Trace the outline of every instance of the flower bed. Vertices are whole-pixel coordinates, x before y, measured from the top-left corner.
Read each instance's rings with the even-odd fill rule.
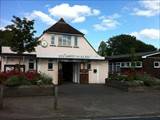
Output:
[[[148,90],[146,91],[153,90],[160,90],[160,79],[158,79],[147,74],[135,74],[131,76],[115,75],[111,76],[108,78],[106,82],[108,86],[109,86],[121,89],[127,91],[144,91]]]
[[[6,86],[10,87],[14,87],[24,85],[45,85],[52,84],[52,78],[43,73],[43,74],[38,73],[35,71],[22,72],[16,71],[10,71],[8,72],[0,72],[0,84],[4,84]]]

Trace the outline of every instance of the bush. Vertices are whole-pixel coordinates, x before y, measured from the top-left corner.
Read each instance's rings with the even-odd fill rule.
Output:
[[[136,80],[132,80],[134,81],[127,81],[127,85],[132,87],[143,86],[144,84],[144,82],[142,81]]]
[[[153,77],[147,74],[139,75],[141,74],[137,75],[136,74],[136,79],[140,81],[143,81],[145,86],[151,86],[160,85],[160,79]]]
[[[160,79],[153,77],[147,74],[135,74],[132,76],[117,75],[113,75],[111,76],[107,79],[108,81],[115,80],[120,81],[126,83],[130,86],[145,86],[143,85],[147,86],[151,86],[160,85]]]
[[[52,84],[52,78],[45,74],[44,73],[40,74],[35,71],[22,72],[16,71],[10,71],[6,72],[0,72],[0,84],[3,83],[8,86],[12,86],[27,85],[43,85]]]
[[[38,79],[39,79],[37,82],[38,85],[45,85],[52,84],[52,78],[47,75],[44,73],[40,74],[40,75]]]
[[[128,81],[128,77],[125,75],[118,75],[114,74],[116,75],[111,75],[108,79],[108,81],[112,80],[123,81]]]
[[[11,87],[13,87],[23,85],[31,85],[30,81],[27,80],[25,76],[13,76],[9,78],[5,81],[5,85]]]

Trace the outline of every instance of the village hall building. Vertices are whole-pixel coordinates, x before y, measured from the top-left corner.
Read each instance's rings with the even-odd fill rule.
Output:
[[[99,56],[92,46],[91,45],[84,36],[85,35],[68,24],[61,18],[59,21],[49,28],[43,32],[43,34],[39,37],[39,41],[42,43],[36,47],[35,48],[35,52],[30,52],[32,53],[25,52],[21,58],[22,58],[21,63],[21,70],[26,72],[27,71],[35,71],[39,72],[44,73],[53,78],[54,85],[55,84],[62,84],[68,82],[78,83],[82,83],[86,84],[90,83],[105,84],[105,78],[109,77],[108,76],[108,63],[105,59],[104,57]],[[15,65],[18,64],[19,58],[19,57],[15,52],[11,51],[10,47],[2,47],[1,60],[1,71],[8,71],[13,70],[15,69]]]

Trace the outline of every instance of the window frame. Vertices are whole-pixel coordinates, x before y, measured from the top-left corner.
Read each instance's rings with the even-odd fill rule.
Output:
[[[76,35],[74,38],[74,47],[78,47],[78,37]]]
[[[155,69],[160,68],[160,61],[154,61],[154,68],[157,68]],[[155,66],[156,63],[158,63],[158,66]]]
[[[48,62],[48,71],[52,71],[53,69],[53,60],[49,59]],[[52,67],[52,68],[49,67],[51,63]]]
[[[58,45],[61,46],[67,47],[71,47],[72,36],[68,35],[60,35],[58,38]]]
[[[34,70],[35,68],[35,63],[34,59],[29,59],[28,68],[30,70]],[[33,64],[33,68],[30,68],[30,64]]]
[[[135,67],[138,68],[142,68],[143,64],[142,66],[142,61],[138,61],[135,62]],[[137,65],[138,62],[141,64],[139,65]]]
[[[55,35],[53,34],[51,35],[51,45],[55,45]],[[54,38],[54,40],[53,39]],[[53,41],[54,41],[54,42]]]

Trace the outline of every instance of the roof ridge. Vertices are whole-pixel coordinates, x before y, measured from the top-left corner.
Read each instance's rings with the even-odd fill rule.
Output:
[[[71,24],[66,23],[64,19],[62,18],[60,18],[60,20],[50,27],[43,32],[43,33],[48,32],[53,32],[64,33],[73,34],[80,35],[84,36],[84,34],[75,28],[70,25]]]

